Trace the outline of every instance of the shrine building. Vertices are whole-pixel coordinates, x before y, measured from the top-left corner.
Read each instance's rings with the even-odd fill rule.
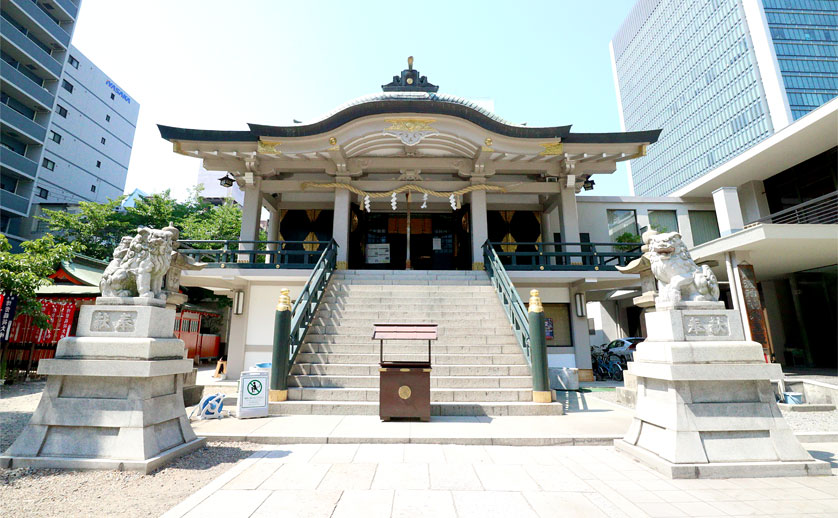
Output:
[[[653,153],[660,131],[575,133],[570,125],[532,127],[508,122],[475,102],[443,93],[411,64],[406,68],[376,93],[350,101],[315,121],[286,127],[248,123],[247,128],[221,131],[158,126],[162,137],[172,143],[174,152],[200,160],[205,169],[217,172],[222,184],[237,185],[244,193],[242,228],[239,241],[210,243],[186,242],[184,246],[202,250],[192,255],[209,264],[204,270],[184,272],[183,285],[199,286],[228,294],[233,300],[227,350],[230,377],[255,363],[270,360],[274,311],[281,288],[288,287],[294,300],[304,293],[313,268],[332,241],[336,247],[335,270],[361,273],[370,271],[475,272],[479,281],[493,249],[515,289],[526,302],[530,289],[539,288],[549,322],[548,345],[550,366],[578,369],[580,380],[591,379],[590,344],[613,338],[607,329],[620,327],[619,336],[641,335],[640,310],[630,302],[639,285],[639,276],[621,274],[615,269],[640,254],[636,239],[649,226],[680,231],[688,247],[719,237],[712,198],[653,198],[580,196],[581,191],[593,189],[597,176],[614,173],[618,163]],[[263,210],[268,214],[265,238],[259,239]],[[588,314],[587,308],[599,300],[605,309]]]

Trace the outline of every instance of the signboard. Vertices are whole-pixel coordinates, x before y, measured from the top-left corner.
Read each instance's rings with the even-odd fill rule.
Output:
[[[241,374],[239,383],[237,417],[241,418],[266,417],[268,414],[269,372],[265,371],[246,371]]]
[[[368,244],[366,247],[366,264],[390,264],[390,244]]]
[[[434,251],[438,251],[442,250],[442,238],[436,237],[434,237],[432,243],[432,248]]]
[[[10,337],[10,332],[15,315],[18,296],[14,294],[2,294],[0,297],[2,297],[0,307],[0,340],[8,341]]]
[[[764,351],[769,351],[769,340],[763,310],[758,290],[753,266],[749,264],[739,264],[737,267],[739,274],[738,279],[743,296],[745,305],[744,311],[748,321],[752,340],[759,343],[763,346]]]

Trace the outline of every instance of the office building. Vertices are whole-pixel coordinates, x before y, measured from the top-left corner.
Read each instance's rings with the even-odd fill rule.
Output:
[[[2,195],[0,199],[0,230],[14,246],[26,239],[42,234],[46,227],[35,218],[43,208],[68,209],[82,201],[105,201],[123,193],[140,104],[70,43],[80,3],[69,0],[28,1],[10,0],[3,3],[0,27],[2,36],[0,106],[0,171],[2,179]]]
[[[711,1],[639,0],[614,37],[610,46],[622,126],[625,131],[651,127],[664,129],[654,154],[633,160],[629,166],[633,194],[658,196],[673,193],[838,95],[838,2],[815,0],[715,0]]]

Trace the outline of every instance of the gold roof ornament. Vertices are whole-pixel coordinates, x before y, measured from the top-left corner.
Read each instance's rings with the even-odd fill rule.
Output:
[[[563,146],[562,142],[553,142],[549,143],[545,143],[539,144],[545,149],[538,154],[544,156],[560,155],[563,154]]]
[[[286,288],[283,288],[277,304],[276,311],[290,311],[291,307],[290,290]]]
[[[272,142],[264,141],[260,139],[257,144],[257,152],[261,154],[281,154],[281,152],[276,148],[281,145],[281,142]]]
[[[530,297],[529,301],[528,312],[539,313],[543,312],[543,307],[541,299],[539,295],[539,290],[533,289],[530,293]]]

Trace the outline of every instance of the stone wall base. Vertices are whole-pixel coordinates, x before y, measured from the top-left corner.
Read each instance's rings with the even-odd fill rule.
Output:
[[[818,476],[831,476],[831,469],[829,464],[819,460],[785,462],[781,461],[749,462],[707,463],[703,464],[693,463],[675,464],[664,459],[645,449],[631,444],[622,439],[614,440],[614,445],[616,449],[664,475],[673,479],[726,478],[752,478]]]

